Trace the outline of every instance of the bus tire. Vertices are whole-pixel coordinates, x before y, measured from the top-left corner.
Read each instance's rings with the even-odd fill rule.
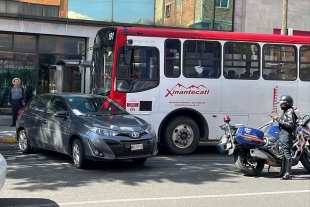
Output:
[[[195,121],[192,119],[186,116],[179,116],[175,118],[174,118],[168,122],[163,132],[163,143],[165,147],[170,153],[175,154],[180,154],[184,155],[191,154],[197,147],[199,143],[199,137],[200,133],[199,128]]]

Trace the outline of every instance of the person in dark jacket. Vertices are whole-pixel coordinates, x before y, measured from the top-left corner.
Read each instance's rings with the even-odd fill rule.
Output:
[[[294,102],[292,97],[288,95],[282,95],[279,101],[280,106],[283,111],[281,117],[273,117],[273,119],[277,121],[279,124],[280,131],[279,135],[280,143],[283,149],[284,155],[284,164],[283,168],[284,170],[284,174],[282,178],[281,176],[281,180],[288,180],[292,178],[291,175],[292,161],[291,150],[293,142],[294,136],[295,125],[297,117],[296,116],[293,107]]]
[[[19,78],[15,78],[12,80],[13,86],[9,91],[9,100],[8,104],[9,106],[12,105],[12,117],[13,121],[11,125],[11,127],[17,126],[16,125],[16,123],[18,112],[25,104],[26,99],[25,95],[24,90],[20,85],[20,81],[21,82]]]

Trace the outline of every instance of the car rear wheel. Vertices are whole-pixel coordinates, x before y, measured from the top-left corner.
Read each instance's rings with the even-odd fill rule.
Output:
[[[20,149],[22,153],[27,154],[32,152],[32,149],[29,143],[29,140],[26,134],[26,131],[24,130],[20,130],[18,136],[18,143],[19,149]]]
[[[136,164],[140,165],[144,164],[147,160],[147,158],[136,158],[132,159],[133,163]]]
[[[86,168],[87,162],[87,160],[85,156],[85,152],[84,147],[80,139],[75,139],[72,144],[72,157],[74,166],[79,169],[83,169]]]

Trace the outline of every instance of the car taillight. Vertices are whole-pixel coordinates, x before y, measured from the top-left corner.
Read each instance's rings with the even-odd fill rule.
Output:
[[[21,116],[24,112],[23,108],[22,110],[21,108],[18,112],[18,116]]]

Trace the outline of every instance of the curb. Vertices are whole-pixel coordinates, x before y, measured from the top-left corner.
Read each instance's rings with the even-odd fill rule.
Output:
[[[0,138],[0,143],[17,143],[17,141],[15,137],[3,137],[5,138]]]

